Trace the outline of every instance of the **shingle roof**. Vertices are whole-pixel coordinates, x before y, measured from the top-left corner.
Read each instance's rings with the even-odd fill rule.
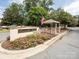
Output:
[[[45,25],[47,22],[47,24],[54,23],[61,23],[52,19],[48,19],[50,20],[44,21]]]

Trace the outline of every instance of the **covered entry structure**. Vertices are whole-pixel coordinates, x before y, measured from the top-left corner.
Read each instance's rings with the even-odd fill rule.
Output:
[[[55,24],[54,33],[55,34],[61,33],[60,32],[60,22],[56,21],[52,19],[50,19],[48,20],[43,22],[43,24],[50,24],[51,29],[50,33],[51,32],[52,35],[52,28],[53,24]],[[56,28],[58,27],[58,29]],[[58,23],[58,26],[57,25]]]

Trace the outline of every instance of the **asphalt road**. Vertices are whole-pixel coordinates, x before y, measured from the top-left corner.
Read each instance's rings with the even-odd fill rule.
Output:
[[[65,36],[60,40],[58,41],[53,45],[49,47],[49,48],[42,52],[36,55],[29,58],[24,58],[27,59],[79,59],[79,28],[71,28],[72,31],[71,31]]]
[[[2,32],[4,33],[0,33],[0,41],[2,41],[7,40],[5,39],[9,36],[9,32]]]

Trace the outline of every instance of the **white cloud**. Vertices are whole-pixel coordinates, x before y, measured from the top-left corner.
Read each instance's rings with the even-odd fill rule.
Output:
[[[13,2],[20,4],[24,3],[23,2],[23,0],[8,0],[8,5],[9,5]],[[9,6],[6,7],[0,6],[0,18],[4,17],[3,16],[3,12],[6,10],[4,9],[8,7]]]
[[[23,1],[24,0],[12,0],[8,1],[11,3],[14,2],[20,4],[21,3],[22,5]]]
[[[2,16],[4,15],[2,15],[5,9],[5,7],[1,7],[0,5],[0,18],[4,17]]]
[[[64,7],[64,10],[72,14],[73,15],[79,15],[79,0],[73,0],[75,1],[70,4]]]

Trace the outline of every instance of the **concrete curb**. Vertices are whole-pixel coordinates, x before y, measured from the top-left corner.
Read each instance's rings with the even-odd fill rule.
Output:
[[[33,56],[34,55],[43,51],[49,47],[51,46],[49,45],[52,45],[54,43],[66,34],[69,32],[67,31],[66,31],[62,33],[47,41],[43,44],[39,45],[35,47],[23,50],[7,50],[1,47],[1,43],[0,46],[0,53],[7,54],[12,56],[12,55],[16,57],[16,59],[21,59]],[[19,56],[19,57],[18,58],[18,56]]]

